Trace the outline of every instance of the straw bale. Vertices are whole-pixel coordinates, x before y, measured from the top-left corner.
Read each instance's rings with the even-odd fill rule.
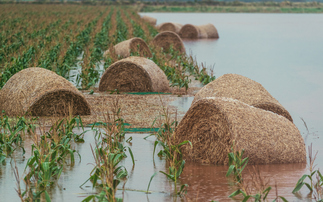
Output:
[[[201,38],[200,33],[200,31],[198,27],[194,25],[190,24],[187,24],[185,25],[180,29],[179,34],[181,38],[187,38],[194,39]]]
[[[129,40],[123,41],[119,43],[114,46],[114,53],[124,58],[128,57],[132,54],[130,53],[139,53],[140,56],[145,57],[152,57],[151,51],[150,50],[145,41],[140,38],[136,37],[130,39]],[[104,54],[104,58],[108,54],[109,50],[107,50]]]
[[[231,147],[234,143],[236,152],[245,149],[244,158],[249,156],[249,164],[256,164],[294,163],[306,163],[306,153],[304,141],[300,133],[294,124],[283,117],[269,111],[262,110],[248,105],[240,101],[229,98],[219,97],[207,97],[199,100],[192,105],[183,118],[176,129],[175,134],[177,143],[187,140],[191,141],[193,148],[188,145],[181,146],[184,157],[188,160],[204,163],[219,164],[227,164],[228,160],[228,153],[231,152]]]
[[[163,48],[165,50],[167,50],[172,46],[174,50],[184,53],[185,52],[185,48],[183,42],[179,36],[179,35],[174,32],[168,31],[160,33],[154,37],[153,41],[152,41],[155,46]]]
[[[219,38],[218,33],[214,25],[210,24],[202,25],[198,26],[190,24],[186,24],[180,29],[179,34],[181,37],[182,38],[188,38],[192,39],[203,38]]]
[[[209,97],[224,97],[236,99],[241,101],[249,105],[269,111],[271,111],[285,117],[292,122],[294,122],[289,112],[268,92],[261,84],[241,75],[233,74],[225,74],[205,86],[195,95],[194,102],[202,98]]]
[[[169,92],[169,83],[165,74],[154,62],[146,58],[133,56],[125,59],[120,60],[112,64],[103,74],[100,81],[99,87],[99,91],[113,90],[117,89],[122,92]]]
[[[152,25],[153,26],[155,26],[157,21],[158,20],[154,18],[149,16],[142,16],[141,18],[145,21]]]
[[[33,67],[32,68],[28,68],[21,71],[12,76],[6,83],[1,91],[1,110],[5,110],[8,116],[22,115],[26,113],[36,116],[68,115],[70,111],[75,115],[89,115],[91,112],[90,107],[83,95],[75,86],[64,78],[49,70],[43,68]]]
[[[169,31],[174,32],[178,34],[180,30],[183,26],[183,25],[178,23],[166,22],[167,23],[162,23],[158,25],[157,26],[158,31],[162,32],[167,31]]]
[[[201,31],[201,32],[205,32],[207,36],[207,38],[219,38],[218,32],[214,25],[209,23],[210,24],[202,25],[198,26]]]

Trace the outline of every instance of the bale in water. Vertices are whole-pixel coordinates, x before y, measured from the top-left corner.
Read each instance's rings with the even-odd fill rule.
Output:
[[[219,36],[217,30],[214,26],[213,24],[209,24],[197,26],[190,24],[185,24],[180,30],[179,35],[183,38],[197,39],[198,38],[219,38]]]
[[[146,58],[133,56],[125,59],[120,60],[112,64],[103,74],[100,81],[99,87],[99,91],[113,90],[117,89],[122,92],[169,92],[169,83],[165,74],[154,62]]]
[[[130,53],[134,53],[138,54],[143,57],[152,57],[151,51],[150,50],[145,41],[140,38],[136,37],[130,39],[129,40],[123,41],[119,43],[114,46],[114,53],[124,58],[128,57],[132,54]],[[109,52],[109,50],[107,50],[104,54],[104,58]]]
[[[73,115],[90,115],[91,111],[88,103],[81,92],[66,79],[49,70],[43,68],[33,67],[22,70],[11,77],[4,86],[1,91],[1,102],[0,104],[1,110],[5,110],[6,114],[10,116],[23,115],[26,113],[36,116],[69,115],[70,111]]]
[[[269,111],[271,111],[284,117],[293,122],[293,120],[289,112],[260,84],[246,77],[240,75],[234,74],[225,74],[203,87],[195,96],[193,102],[206,97],[223,97],[236,99],[245,103],[252,106]]]
[[[160,33],[159,34],[155,36],[152,42],[156,47],[160,47],[167,51],[168,50],[169,50],[172,45],[172,47],[173,49],[182,53],[183,53],[185,52],[185,48],[183,43],[181,39],[176,33],[168,31]]]
[[[274,113],[256,108],[234,99],[219,97],[209,97],[198,100],[192,105],[179,124],[175,132],[177,143],[187,140],[192,143],[193,148],[189,145],[182,146],[182,150],[184,157],[188,160],[204,163],[219,164],[226,164],[228,161],[228,155],[234,142],[235,151],[245,150],[244,157],[249,157],[249,164],[266,164],[289,163],[306,163],[306,153],[304,141],[300,133],[294,124],[285,118]]]
[[[145,21],[152,25],[153,26],[155,26],[157,21],[158,20],[152,17],[146,16],[145,16],[140,17]]]
[[[157,25],[157,28],[159,32],[169,31],[174,32],[178,34],[180,30],[183,26],[184,25],[177,23],[168,22],[164,23]]]

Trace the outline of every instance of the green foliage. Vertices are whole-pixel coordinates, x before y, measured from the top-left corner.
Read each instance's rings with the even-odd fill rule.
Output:
[[[247,186],[243,179],[242,173],[246,166],[248,162],[248,157],[244,158],[243,159],[244,150],[240,151],[234,151],[234,143],[231,149],[233,151],[228,154],[229,161],[228,163],[229,167],[227,172],[226,177],[233,175],[233,178],[235,183],[238,188],[239,189],[235,191],[231,194],[228,196],[231,198],[241,194],[243,196],[243,200],[241,201],[245,202],[252,198],[253,198],[255,202],[267,201],[267,197],[272,188],[271,187],[271,186],[266,187],[262,187],[264,186],[263,181],[260,176],[260,173],[256,171],[255,174],[256,178],[252,180],[256,180],[260,179],[261,180],[260,187],[256,187],[257,193],[253,195],[248,192],[246,188]],[[288,201],[283,197],[277,195],[273,202],[278,200],[279,198],[283,200],[284,202]]]
[[[23,117],[19,117],[15,120],[10,120],[8,116],[3,112],[2,111],[0,122],[0,163],[4,162],[4,161],[6,157],[10,157],[14,151],[18,148],[21,148],[23,152],[23,156],[25,154],[25,150],[22,144],[23,140],[22,134],[23,136],[27,130],[27,132],[35,130],[35,126],[32,124],[28,123],[28,121]],[[32,119],[33,122],[36,119]],[[14,122],[11,125],[10,122]]]
[[[115,193],[119,184],[124,180],[124,185],[128,176],[128,172],[124,166],[119,165],[120,162],[128,156],[124,153],[128,150],[130,154],[134,167],[135,163],[134,158],[131,148],[127,146],[124,146],[124,138],[125,134],[124,129],[124,120],[119,116],[120,108],[112,115],[108,114],[106,123],[100,122],[93,124],[92,129],[95,133],[96,141],[96,146],[94,150],[91,145],[92,152],[95,160],[95,166],[91,172],[89,179],[80,186],[82,186],[88,181],[92,181],[93,187],[98,187],[102,190],[97,194],[89,196],[82,201],[89,201],[95,198],[101,201],[121,201],[123,200],[115,197]],[[106,132],[102,132],[101,128],[102,129]]]

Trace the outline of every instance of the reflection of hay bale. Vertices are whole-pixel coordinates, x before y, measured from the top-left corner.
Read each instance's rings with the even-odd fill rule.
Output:
[[[245,103],[249,105],[276,113],[285,117],[293,123],[293,119],[287,110],[260,84],[246,77],[240,75],[234,74],[225,74],[210,83],[202,88],[195,96],[193,103],[199,99],[207,97],[224,97],[236,99]]]
[[[103,74],[99,86],[99,91],[113,90],[117,89],[122,92],[165,92],[169,90],[168,80],[164,72],[152,61],[148,59],[141,57],[128,57],[128,58],[120,60],[111,65]]]
[[[172,46],[174,50],[182,52],[182,53],[185,52],[185,48],[183,43],[181,39],[176,33],[168,31],[160,33],[158,35],[154,37],[153,42],[154,45],[162,48],[165,50],[170,50],[168,49]]]
[[[35,116],[67,115],[69,114],[69,105],[74,115],[90,115],[90,108],[82,93],[79,92],[69,81],[53,72],[42,68],[27,68],[17,73],[10,78],[1,91],[1,110],[5,110],[6,113],[11,116],[18,115],[22,115],[27,112]]]
[[[213,24],[209,24],[197,26],[190,24],[186,24],[180,29],[179,34],[181,37],[182,38],[188,38],[192,39],[197,38],[219,38],[217,30],[214,26]]]
[[[152,57],[152,55],[149,48],[145,42],[140,38],[136,37],[125,41],[123,41],[119,43],[114,46],[114,53],[124,58],[127,57],[128,57],[132,54],[130,53],[138,53],[140,56],[145,57]],[[107,50],[104,54],[104,58],[108,54],[109,50]]]
[[[178,34],[183,25],[178,23],[174,23],[168,22],[167,23],[163,23],[158,25],[157,26],[158,31],[163,32],[165,31],[169,31],[174,32]]]
[[[181,146],[184,157],[190,160],[200,162],[216,164],[223,164],[227,163],[228,157],[227,157],[233,142],[236,150],[245,150],[244,157],[249,157],[250,164],[289,163],[306,163],[306,153],[304,141],[300,133],[294,124],[285,118],[274,113],[256,108],[234,99],[228,98],[210,97],[201,99],[196,102],[192,105],[179,124],[176,130],[177,141],[180,142],[187,140],[191,141],[193,148],[188,145]]]
[[[142,16],[141,18],[145,21],[154,26],[156,25],[157,19],[156,19],[152,17],[146,16]]]

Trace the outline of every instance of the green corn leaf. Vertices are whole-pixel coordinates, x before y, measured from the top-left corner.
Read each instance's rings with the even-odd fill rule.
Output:
[[[230,165],[230,166],[227,172],[226,177],[230,176],[230,174],[231,174],[235,167],[235,165]]]
[[[147,188],[147,192],[146,193],[150,192],[149,191],[149,188],[152,180],[155,176],[157,173],[156,171],[151,177]]]
[[[238,190],[237,190],[230,195],[228,196],[231,198],[238,195],[242,193],[240,189]]]
[[[292,192],[292,193],[296,193],[297,192],[302,188],[305,183],[303,182],[299,183],[298,183]]]

